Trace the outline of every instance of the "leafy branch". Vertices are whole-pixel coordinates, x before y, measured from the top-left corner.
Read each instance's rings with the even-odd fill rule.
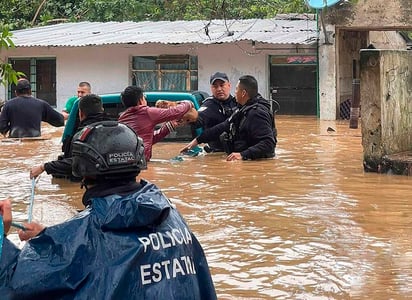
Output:
[[[25,75],[23,72],[19,72],[14,70],[11,64],[1,59],[0,60],[0,84],[2,85],[6,85],[9,83],[17,83],[18,78]],[[0,29],[1,33],[0,40],[0,52],[2,48],[8,50],[6,49],[14,48],[15,46],[11,38],[12,36],[11,32],[9,31],[7,27],[3,27],[1,28]]]

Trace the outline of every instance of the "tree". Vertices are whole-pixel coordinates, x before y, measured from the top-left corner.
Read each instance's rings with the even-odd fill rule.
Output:
[[[273,17],[277,14],[282,13],[305,13],[310,12],[310,9],[305,5],[303,0],[218,0],[173,0],[169,1],[165,1],[165,5],[163,13],[164,18],[171,20],[176,20],[181,19],[185,20],[208,19],[238,19],[261,18],[266,18]]]
[[[7,20],[9,28],[12,30],[41,25],[47,25],[60,22],[97,21],[101,22],[116,21],[135,21],[190,20],[231,19],[265,18],[272,17],[279,13],[305,13],[312,12],[303,0],[139,0],[52,0],[9,0],[0,2],[0,20]]]
[[[24,73],[16,71],[13,69],[11,64],[1,59],[0,60],[0,84],[5,85],[9,83],[17,83],[18,78],[25,75],[24,74]],[[11,38],[13,36],[12,35],[6,26],[2,28],[0,28],[1,33],[0,40],[0,52],[1,50],[2,49],[8,49],[14,47],[14,44]]]

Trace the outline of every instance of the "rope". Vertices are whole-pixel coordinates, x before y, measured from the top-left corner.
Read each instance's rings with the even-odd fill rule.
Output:
[[[33,210],[34,198],[34,194],[36,182],[36,178],[32,178],[31,193],[30,201],[29,205],[28,218],[28,222],[29,224],[32,220]]]

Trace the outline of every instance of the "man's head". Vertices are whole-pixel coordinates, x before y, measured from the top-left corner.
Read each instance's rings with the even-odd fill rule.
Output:
[[[235,93],[236,100],[239,104],[243,105],[250,99],[254,97],[258,94],[258,85],[257,81],[253,76],[249,75],[245,75],[240,77],[238,82],[236,86]]]
[[[121,100],[123,104],[126,108],[138,105],[139,104],[145,104],[145,99],[142,88],[135,86],[129,86],[125,88],[125,89],[121,94]]]
[[[82,97],[91,93],[91,87],[90,83],[86,82],[80,82],[78,85],[77,91],[77,95],[79,98]]]
[[[18,80],[15,91],[16,95],[31,95],[31,85],[29,81],[27,79],[23,78]]]
[[[93,94],[89,94],[80,98],[79,103],[79,116],[81,121],[88,117],[89,116],[94,115],[100,113],[102,113],[104,110],[101,98],[97,95]]]
[[[143,169],[147,168],[144,152],[143,142],[131,128],[124,124],[113,121],[101,121],[85,127],[73,137],[72,148],[72,172],[74,176],[92,179],[99,183],[116,179],[133,180],[139,173]]]
[[[224,101],[228,99],[230,95],[231,85],[228,78],[227,74],[221,72],[217,72],[213,74],[212,74],[210,78],[211,92],[214,97],[219,100]]]

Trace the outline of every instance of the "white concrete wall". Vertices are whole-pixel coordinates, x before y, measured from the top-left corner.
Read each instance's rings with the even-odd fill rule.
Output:
[[[329,33],[328,38],[330,44],[326,44],[323,31],[321,31],[319,45],[319,111],[319,118],[322,120],[336,120],[337,111],[336,82],[336,47],[335,40],[333,37],[335,28],[332,26],[327,26],[326,29]]]
[[[266,99],[269,95],[269,82],[270,76],[269,69],[268,52],[252,55],[248,52],[246,53],[235,45],[222,45],[211,45],[199,48],[198,52],[199,62],[199,89],[210,93],[210,88],[209,79],[211,74],[217,71],[219,71],[227,73],[232,84],[232,94],[234,92],[237,81],[240,76],[248,74],[254,76],[257,80],[259,84],[259,91]],[[227,55],[222,55],[223,53],[227,53]],[[243,47],[247,47],[245,44]]]
[[[61,110],[68,98],[75,94],[77,85],[80,81],[89,81],[92,86],[92,91],[97,94],[120,92],[131,83],[130,68],[132,56],[155,56],[163,54],[189,54],[198,56],[199,84],[199,89],[210,93],[209,77],[213,72],[218,71],[226,72],[232,82],[232,93],[234,91],[237,80],[241,75],[249,74],[255,76],[258,80],[260,93],[265,97],[269,97],[269,71],[268,56],[272,53],[268,51],[261,51],[255,55],[249,41],[238,45],[230,44],[204,45],[156,45],[152,44],[142,45],[111,45],[95,47],[48,47],[16,48],[1,53],[3,59],[25,57],[56,57],[56,84],[57,110]],[[6,89],[2,87],[0,97],[6,98]]]

